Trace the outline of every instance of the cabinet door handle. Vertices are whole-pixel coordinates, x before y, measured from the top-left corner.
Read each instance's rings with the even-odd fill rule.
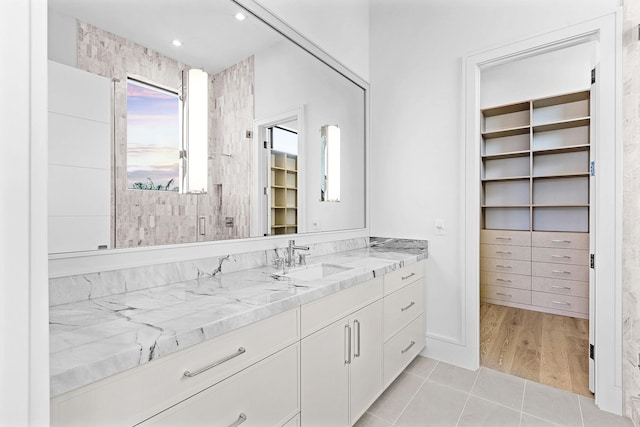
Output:
[[[496,296],[497,295],[508,297],[512,297],[512,295],[510,294],[508,294],[500,292],[496,292]]]
[[[496,251],[496,255],[497,254],[512,255],[512,252],[510,251]]]
[[[412,307],[412,306],[416,304],[415,303],[414,301],[411,301],[410,304],[405,307],[401,308],[401,312],[403,312],[407,310]]]
[[[356,337],[355,340],[355,346],[356,348],[354,352],[354,357],[360,357],[361,353],[360,354],[361,349],[360,340],[361,335],[360,332],[360,323],[358,320],[354,320],[354,325]]]
[[[559,274],[566,274],[570,275],[571,273],[570,271],[560,270],[552,270],[552,273]]]
[[[571,242],[570,240],[554,239],[552,239],[551,242],[554,243],[563,243],[570,244]]]
[[[551,301],[553,304],[566,305],[572,305],[568,302],[560,301],[556,301],[555,300]]]
[[[349,325],[345,325],[345,336],[346,346],[345,365],[347,365],[351,363],[351,329]]]
[[[206,228],[205,230],[206,222],[206,217],[202,216],[198,218],[199,222],[198,226],[199,230],[199,233],[201,236],[205,236],[206,234]]]
[[[407,352],[415,345],[415,341],[411,341],[410,343],[405,349],[401,350],[401,354],[405,354]]]
[[[186,377],[192,378],[208,370],[228,361],[232,359],[245,353],[246,351],[245,347],[240,347],[236,352],[217,361],[209,365],[197,370],[193,372],[189,371],[186,371],[182,374]]]
[[[571,290],[571,287],[558,285],[552,285],[551,288],[556,289]]]
[[[416,275],[415,271],[414,273],[412,273],[407,276],[402,276],[401,279],[404,280],[405,280],[412,277]]]
[[[497,236],[494,238],[497,240],[509,240],[509,241],[513,239],[511,237],[507,237]]]
[[[512,281],[512,280],[497,278],[496,277],[496,281],[499,282],[511,283]]]
[[[239,426],[247,420],[247,416],[243,413],[240,413],[238,419],[228,426],[231,427],[237,427]]]
[[[500,265],[496,265],[497,268],[502,268],[509,269],[513,268],[510,266]]]
[[[551,255],[551,258],[569,259],[571,258],[571,256],[563,255]]]

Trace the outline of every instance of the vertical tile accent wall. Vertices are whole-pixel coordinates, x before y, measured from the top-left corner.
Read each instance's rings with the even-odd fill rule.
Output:
[[[89,24],[78,21],[77,64],[80,69],[106,77],[120,79],[114,85],[115,173],[112,194],[112,224],[115,223],[115,245],[119,248],[248,237],[250,220],[251,139],[245,139],[245,132],[252,129],[253,117],[253,58],[249,58],[210,78],[209,92],[211,102],[209,148],[209,188],[207,194],[201,195],[127,189],[126,98],[126,74],[133,74],[169,87],[181,88],[181,70],[189,70],[189,66],[145,47]],[[207,222],[204,237],[198,234],[198,216],[204,216]],[[233,227],[226,226],[226,217],[233,218]],[[218,152],[232,156],[217,156]]]
[[[623,311],[623,374],[624,412],[627,416],[632,416],[632,397],[640,399],[640,371],[638,367],[640,348],[640,261],[640,202],[640,133],[640,44],[638,32],[640,21],[640,1],[624,1],[623,43],[622,53],[623,69],[623,231],[623,269],[622,273],[623,293],[622,297]]]

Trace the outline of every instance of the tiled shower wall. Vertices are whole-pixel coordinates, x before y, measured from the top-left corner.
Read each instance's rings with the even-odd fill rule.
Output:
[[[640,354],[640,271],[640,219],[640,150],[640,44],[638,30],[640,22],[640,2],[624,0],[623,49],[622,59],[623,63],[623,188],[623,269],[622,273],[623,291],[622,301],[623,307],[623,388],[625,401],[624,411],[627,416],[634,416],[632,399],[640,398],[640,371],[638,367]],[[640,420],[635,413],[634,422],[640,426]]]
[[[181,70],[189,70],[189,66],[94,26],[78,21],[77,67],[86,71],[120,81],[114,81],[114,122],[115,144],[114,187],[112,191],[112,228],[115,223],[115,247],[132,247],[193,242],[199,240],[213,240],[249,237],[250,187],[244,184],[251,177],[251,140],[244,140],[245,130],[251,130],[253,117],[253,58],[248,59],[210,78],[209,92],[211,103],[209,147],[209,186],[207,194],[199,195],[157,191],[131,190],[126,188],[127,169],[126,118],[126,78],[129,73],[169,87],[181,88]],[[199,235],[198,216],[204,216],[207,222],[203,237]],[[218,156],[221,150],[226,150],[230,157]],[[233,226],[227,226],[227,218],[232,218]],[[242,144],[237,150],[235,144]]]

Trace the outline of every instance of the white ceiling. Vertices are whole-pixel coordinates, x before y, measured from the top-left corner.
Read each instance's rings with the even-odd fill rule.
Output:
[[[60,14],[74,17],[185,63],[193,67],[203,68],[212,75],[243,59],[284,39],[280,34],[246,12],[247,18],[243,21],[237,21],[233,15],[243,10],[229,0],[49,0],[49,8]],[[176,38],[184,44],[180,47],[175,47],[171,43]]]

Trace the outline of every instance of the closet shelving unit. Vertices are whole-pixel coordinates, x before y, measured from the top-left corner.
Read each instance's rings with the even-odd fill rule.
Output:
[[[272,235],[297,233],[298,205],[298,173],[297,156],[289,153],[271,150],[271,182],[270,186],[271,194],[271,224],[270,226]]]
[[[481,183],[482,187],[481,222],[481,294],[484,300],[563,314],[577,313],[584,317],[586,309],[584,289],[588,289],[588,245],[590,198],[590,90],[576,92],[489,108],[482,110]],[[560,300],[555,293],[576,296],[582,300]],[[546,288],[536,285],[536,275],[544,279]],[[570,270],[578,265],[579,271]]]

